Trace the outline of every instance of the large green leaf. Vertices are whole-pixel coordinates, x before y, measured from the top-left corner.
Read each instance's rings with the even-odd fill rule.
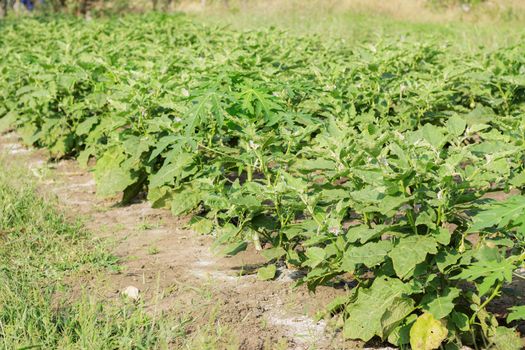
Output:
[[[160,170],[149,178],[150,186],[153,188],[162,186],[166,184],[173,184],[175,180],[180,177],[184,172],[184,168],[191,164],[192,164],[192,154],[183,153],[175,157],[171,163],[165,164],[160,168]]]
[[[97,194],[101,196],[109,196],[125,190],[125,189],[136,181],[129,169],[121,167],[121,164],[126,158],[123,152],[117,148],[112,149],[112,150],[105,152],[103,156],[97,161],[94,174],[97,185]]]
[[[454,136],[459,136],[463,134],[465,130],[467,124],[465,119],[457,115],[453,116],[447,120],[447,124],[446,126],[448,131]]]
[[[383,262],[388,253],[392,248],[392,243],[389,241],[381,241],[377,242],[369,242],[362,246],[352,246],[346,251],[342,260],[342,269],[346,271],[353,271],[357,264],[363,264],[366,266],[371,268]]]
[[[503,228],[508,225],[516,225],[525,237],[525,196],[513,196],[502,202],[493,202],[489,205],[485,206],[482,211],[473,217],[473,222],[468,231],[469,232],[477,232],[487,228],[495,227]]]
[[[387,255],[392,259],[394,268],[397,275],[401,278],[406,278],[415,268],[417,264],[423,262],[428,254],[437,254],[437,243],[435,238],[428,236],[415,235],[401,238],[399,241]]]
[[[346,234],[348,241],[353,243],[354,242],[360,241],[361,243],[365,243],[370,240],[374,239],[378,237],[386,231],[389,227],[385,225],[378,225],[370,228],[366,225],[360,225],[356,226],[350,227]]]
[[[513,262],[506,259],[500,261],[496,260],[485,260],[473,262],[458,275],[451,277],[452,280],[462,279],[470,281],[477,281],[477,287],[481,295],[487,294],[497,281],[504,282],[512,282],[512,274],[516,267]]]
[[[423,138],[435,149],[438,150],[443,146],[446,141],[446,137],[442,129],[431,124],[425,124],[422,129]]]
[[[4,132],[14,125],[17,120],[18,116],[14,111],[11,111],[7,113],[7,114],[0,118],[0,133]]]
[[[376,279],[371,287],[367,289],[364,288],[359,290],[357,299],[345,308],[348,315],[344,325],[343,333],[346,338],[359,339],[367,341],[376,335],[384,338],[388,336],[388,332],[393,330],[393,326],[411,312],[412,308],[412,301],[408,296],[412,292],[411,288],[400,280],[386,277],[381,277]]]
[[[196,208],[202,199],[200,191],[195,190],[191,187],[188,188],[180,190],[175,191],[171,193],[171,201],[170,205],[171,207],[171,211],[174,215],[178,215],[185,214]]]

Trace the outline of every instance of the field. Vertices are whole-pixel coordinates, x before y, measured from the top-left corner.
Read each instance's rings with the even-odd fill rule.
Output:
[[[0,277],[7,282],[0,289],[0,343],[7,348],[40,347],[147,348],[331,348],[392,345],[409,349],[459,349],[463,346],[479,349],[522,349],[525,242],[525,48],[524,30],[497,17],[480,25],[450,19],[445,25],[431,18],[422,23],[352,11],[332,16],[327,13],[272,22],[273,15],[242,15],[231,9],[190,15],[153,13],[87,20],[65,16],[10,18],[0,23],[0,132],[20,138],[24,145],[47,150],[50,163],[77,167],[74,172],[93,173],[97,196],[135,223],[134,207],[151,213],[171,211],[173,227],[183,225],[191,236],[206,235],[205,244],[217,256],[230,257],[212,261],[222,268],[239,268],[259,280],[244,297],[254,298],[266,288],[278,293],[283,276],[291,276],[296,289],[312,291],[306,299],[321,299],[316,318],[328,322],[342,343],[304,344],[290,339],[289,333],[257,343],[234,340],[243,324],[233,320],[226,336],[218,328],[211,309],[154,313],[132,303],[107,306],[105,300],[87,301],[77,289],[69,299],[67,316],[57,321],[52,305],[80,267],[105,273],[120,266],[107,247],[111,232],[94,247],[77,246],[87,235],[68,218],[45,204],[30,184],[9,180],[11,171],[25,162],[8,153],[0,183],[0,244]],[[12,260],[24,267],[36,259],[40,271],[57,259],[55,250],[64,245],[76,247],[58,272],[51,272],[54,287],[35,299],[35,286],[46,282],[30,269],[11,269]],[[192,255],[209,253],[166,238],[160,249],[183,247],[176,255],[155,264],[181,263]],[[181,293],[207,306],[214,299],[186,275],[184,288],[200,290]],[[101,322],[104,333],[91,332],[77,315]],[[24,300],[31,300],[33,316],[23,330]],[[128,221],[106,215],[105,223],[115,220],[126,227]],[[244,304],[250,314],[265,304]],[[20,298],[10,309],[2,300]],[[149,255],[158,255],[159,247],[149,246]],[[118,315],[110,319],[99,319],[104,312]],[[44,334],[49,323],[57,333]],[[61,177],[53,179],[58,184],[70,181]],[[41,215],[47,219],[31,220],[31,215]],[[207,315],[192,326],[199,313]],[[37,256],[41,248],[50,258]],[[39,234],[51,243],[39,243]],[[47,326],[34,321],[42,316]],[[97,231],[97,222],[86,225]],[[144,238],[150,227],[144,222]],[[67,198],[72,193],[54,192]],[[69,212],[66,198],[62,210]],[[232,314],[240,311],[229,304]],[[322,23],[315,18],[333,19]]]

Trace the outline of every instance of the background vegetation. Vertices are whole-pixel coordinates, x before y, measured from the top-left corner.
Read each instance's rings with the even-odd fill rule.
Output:
[[[356,280],[359,286],[329,307],[329,314],[344,315],[344,335],[366,341],[375,336],[401,346],[435,332],[450,350],[462,345],[522,347],[514,328],[525,315],[525,308],[504,307],[504,316],[491,313],[489,308],[518,274],[524,259],[523,195],[501,202],[486,200],[485,194],[523,193],[525,184],[523,163],[524,131],[523,30],[515,25],[523,18],[521,2],[325,1],[234,1],[223,2],[52,2],[38,11],[73,13],[87,18],[129,12],[185,10],[192,18],[159,14],[91,20],[52,17],[7,21],[3,27],[0,93],[0,128],[16,127],[27,143],[49,148],[54,156],[75,155],[85,164],[90,157],[96,157],[95,175],[100,194],[111,195],[124,190],[124,202],[145,189],[154,205],[170,207],[175,215],[194,213],[193,229],[215,235],[225,252],[232,254],[252,244],[268,258],[270,264],[258,272],[262,279],[273,279],[285,262],[309,273],[301,281],[313,289],[318,285]],[[290,30],[294,36],[269,26]],[[5,196],[4,203],[11,203],[13,196]]]
[[[373,0],[292,0],[283,1],[275,0],[47,0],[43,1],[33,0],[36,5],[38,11],[50,12],[58,12],[90,16],[114,14],[129,12],[141,12],[154,10],[161,11],[175,11],[219,13],[232,12],[251,12],[255,14],[274,13],[285,11],[300,12],[310,9],[317,11],[333,11],[334,15],[342,12],[366,12],[370,14],[377,14],[388,15],[394,18],[416,21],[461,19],[474,20],[484,19],[499,20],[506,20],[522,18],[525,5],[521,0],[393,0],[389,1]],[[5,7],[11,6],[20,0],[1,0]]]

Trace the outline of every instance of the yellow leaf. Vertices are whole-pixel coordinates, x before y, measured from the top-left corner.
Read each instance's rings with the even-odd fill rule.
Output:
[[[410,343],[413,350],[430,350],[437,349],[443,341],[447,338],[448,331],[441,321],[437,320],[430,313],[426,313],[418,317],[418,318],[410,330]]]

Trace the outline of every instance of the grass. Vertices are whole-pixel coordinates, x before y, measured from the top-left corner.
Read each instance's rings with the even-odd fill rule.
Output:
[[[164,349],[171,348],[198,349],[218,349],[231,340],[231,335],[227,329],[216,322],[216,315],[212,314],[202,327],[192,323],[192,310],[168,313],[153,310],[154,306],[145,307],[143,303],[135,303],[123,298],[104,299],[91,287],[79,287],[82,282],[119,269],[118,261],[107,249],[103,241],[97,241],[78,223],[70,221],[50,203],[39,195],[36,186],[29,179],[28,174],[0,160],[0,349]]]
[[[37,195],[35,187],[29,182],[12,183],[11,178],[24,178],[13,174],[13,168],[4,166],[0,179],[0,347],[6,349],[40,348],[45,349],[57,348],[64,349],[82,348],[97,349],[166,348],[173,338],[184,334],[183,324],[172,324],[162,315],[149,315],[141,306],[122,300],[105,302],[74,286],[64,282],[83,275],[95,275],[99,272],[118,269],[117,259],[102,247],[101,242],[93,241],[88,233],[77,223],[71,223],[51,205]]]

